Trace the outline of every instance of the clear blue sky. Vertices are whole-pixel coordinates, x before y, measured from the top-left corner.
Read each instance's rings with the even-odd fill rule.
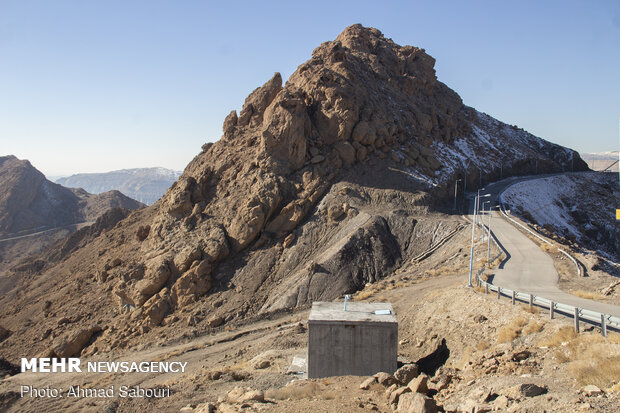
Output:
[[[424,47],[435,59],[438,78],[460,94],[465,103],[508,123],[518,125],[543,138],[583,151],[619,150],[618,125],[620,114],[620,1],[405,1],[399,2],[333,1],[281,2],[259,1],[122,1],[0,0],[0,155],[12,154],[27,159],[47,175],[105,171],[123,168],[154,166],[182,169],[198,153],[203,142],[219,140],[223,118],[233,109],[239,110],[247,94],[279,71],[285,80],[321,42],[334,39],[347,25],[358,23],[377,28],[398,43]]]

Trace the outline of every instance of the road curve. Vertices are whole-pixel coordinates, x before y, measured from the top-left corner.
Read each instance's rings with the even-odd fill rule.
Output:
[[[496,270],[491,283],[499,286],[545,298],[554,301],[615,316],[620,317],[620,306],[600,302],[581,298],[562,291],[557,287],[559,277],[552,260],[538,245],[519,230],[499,213],[493,211],[491,230],[502,246],[509,254],[509,259],[504,263],[503,268]],[[488,186],[481,194],[491,193],[492,205],[497,205],[499,195],[511,185],[522,180],[537,179],[541,177],[505,180]],[[487,223],[487,212],[484,218]]]

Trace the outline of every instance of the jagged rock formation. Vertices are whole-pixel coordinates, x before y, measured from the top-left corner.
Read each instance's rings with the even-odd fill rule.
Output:
[[[78,174],[67,177],[57,179],[55,182],[66,187],[77,188],[82,188],[90,193],[97,194],[112,190],[117,190],[127,196],[140,202],[150,205],[157,201],[176,180],[180,174],[179,172],[163,168],[140,168],[119,170],[103,173],[90,173]]]
[[[423,49],[395,44],[375,29],[353,25],[335,39],[316,48],[310,60],[300,66],[283,87],[279,73],[249,95],[238,115],[234,110],[224,120],[222,140],[206,144],[165,196],[152,206],[136,212],[91,240],[32,282],[32,288],[1,299],[1,309],[14,308],[8,302],[32,302],[30,311],[40,303],[44,280],[57,282],[49,307],[42,309],[50,325],[64,313],[80,314],[70,321],[74,329],[89,329],[97,322],[105,329],[84,352],[104,351],[137,343],[143,334],[159,334],[178,325],[179,315],[190,312],[189,326],[204,319],[201,327],[307,304],[314,300],[330,300],[384,277],[455,229],[459,220],[439,213],[457,178],[466,180],[469,188],[477,186],[481,169],[484,181],[514,174],[543,172],[588,168],[575,152],[555,145],[464,106],[459,96],[435,78],[434,61]],[[31,351],[54,351],[63,332],[55,328]],[[27,324],[26,303],[1,314],[8,322]],[[2,345],[11,355],[33,332],[11,335]],[[62,302],[69,285],[78,284],[81,298]]]

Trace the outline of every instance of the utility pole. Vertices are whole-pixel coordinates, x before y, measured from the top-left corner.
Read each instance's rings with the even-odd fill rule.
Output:
[[[455,181],[454,202],[454,210],[458,209],[457,208],[457,196],[458,182],[462,180],[460,179],[459,179]]]
[[[469,270],[468,287],[473,287],[472,280],[473,265],[474,245],[475,226],[477,211],[478,196],[475,197],[474,206],[474,215],[472,221],[472,233],[471,238],[470,259]]]
[[[474,207],[474,215],[472,221],[472,233],[471,242],[470,255],[469,276],[468,287],[472,287],[473,266],[474,248],[475,227],[478,214],[477,214],[480,196],[478,190],[478,194],[475,198]],[[487,195],[482,195],[482,197],[490,197],[492,194],[485,194]]]
[[[494,206],[489,208],[488,228],[487,250],[487,264],[490,259],[490,243],[491,229],[491,225],[492,213],[491,212],[493,208],[496,208],[500,206],[498,205]]]
[[[463,191],[465,194],[466,190],[467,176],[467,169],[465,169],[464,172],[464,177],[463,179],[464,183],[464,187]]]
[[[480,189],[478,189],[476,197],[475,206],[475,211],[474,216],[476,225],[479,225],[479,221],[478,216],[479,205]]]
[[[485,238],[485,234],[483,222],[483,215],[480,220],[480,224],[482,228],[482,240],[484,243]],[[482,205],[482,216],[485,212],[485,206],[486,204],[492,202],[490,201],[484,201]]]

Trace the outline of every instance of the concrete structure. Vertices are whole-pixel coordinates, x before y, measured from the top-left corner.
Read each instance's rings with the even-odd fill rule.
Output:
[[[308,348],[308,378],[316,378],[343,375],[371,375],[381,371],[392,373],[397,369],[398,325],[391,303],[366,303],[349,301],[345,312],[343,303],[319,302],[313,303],[308,322],[309,337]]]

